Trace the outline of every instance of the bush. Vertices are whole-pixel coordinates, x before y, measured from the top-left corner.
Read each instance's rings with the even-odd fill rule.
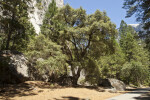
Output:
[[[35,37],[35,39],[31,40],[28,46],[26,54],[29,59],[30,62],[33,63],[34,63],[35,67],[39,70],[41,74],[47,74],[51,75],[55,73],[55,77],[56,76],[60,74],[64,73],[65,69],[64,71],[64,67],[66,64],[66,56],[62,53],[61,48],[61,46],[51,41],[43,35],[41,33],[40,35]]]

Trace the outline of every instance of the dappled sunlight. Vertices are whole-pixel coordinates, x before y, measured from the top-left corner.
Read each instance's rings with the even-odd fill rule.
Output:
[[[28,81],[24,83],[18,84],[4,86],[0,88],[0,100],[44,100],[42,99],[46,100],[50,99],[51,100],[85,100],[89,99],[96,100],[96,98],[101,98],[101,100],[103,100],[103,99],[118,95],[120,95],[120,93],[110,93],[106,91],[105,90],[104,88],[100,87],[95,87],[89,86],[91,87],[85,86],[67,87],[58,86],[52,85],[50,83],[38,81]]]

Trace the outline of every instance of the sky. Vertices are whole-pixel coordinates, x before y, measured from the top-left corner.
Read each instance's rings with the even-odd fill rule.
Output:
[[[68,4],[67,3],[73,8],[75,8],[75,9],[80,7],[81,6],[86,10],[87,14],[91,14],[95,12],[98,8],[101,11],[105,11],[107,12],[107,16],[111,19],[111,21],[117,25],[117,28],[119,28],[121,20],[123,20],[128,24],[137,24],[135,16],[129,18],[125,18],[126,14],[126,10],[122,8],[124,0],[64,0],[64,4]]]

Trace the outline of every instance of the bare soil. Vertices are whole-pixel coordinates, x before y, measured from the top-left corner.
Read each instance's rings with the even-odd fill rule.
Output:
[[[74,87],[62,87],[58,85],[52,85],[52,84],[39,81],[30,81],[16,85],[6,85],[0,88],[0,100],[104,100],[111,97],[116,96],[122,94],[120,93],[110,93],[106,91],[105,90],[104,88],[100,87],[80,87],[82,86]]]

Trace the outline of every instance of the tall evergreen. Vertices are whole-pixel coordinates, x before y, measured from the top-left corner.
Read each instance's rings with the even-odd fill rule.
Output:
[[[100,79],[105,79],[112,78],[121,79],[121,71],[122,67],[125,62],[125,56],[121,49],[121,46],[120,48],[119,44],[115,38],[113,42],[114,49],[114,53],[108,54],[104,54],[97,59],[94,59],[96,58],[92,56],[88,62],[87,60],[88,69],[86,69],[86,76],[87,74],[86,79],[87,81],[92,83],[95,82],[94,84],[96,83],[100,83],[98,82],[102,80]]]
[[[130,17],[135,14],[136,14],[137,20],[138,21],[143,22],[141,23],[145,23],[145,29],[149,29],[150,25],[150,20],[149,22],[150,14],[149,16],[150,10],[149,9],[150,5],[150,1],[148,0],[124,0],[124,4],[123,8],[127,10],[127,14],[126,17]]]
[[[55,0],[51,0],[53,1],[49,4],[48,10],[46,11],[45,16],[43,21],[43,25],[41,27],[42,34],[46,35],[48,37],[53,41],[56,42],[57,40],[57,35],[60,33],[56,32],[60,29],[56,26],[58,26],[58,24],[57,20],[54,20],[53,18],[56,14],[58,11],[58,6],[57,8]],[[54,33],[56,34],[51,34]],[[52,37],[54,38],[51,38]]]
[[[115,52],[114,54],[107,55],[100,58],[98,62],[99,68],[101,72],[101,77],[102,79],[109,78],[113,78],[120,79],[121,75],[121,71],[122,67],[125,62],[125,56],[119,44],[116,40],[114,40],[115,44],[114,42]]]
[[[144,38],[143,37],[147,39],[145,41],[147,45],[146,46],[150,52],[150,8],[149,10],[150,4],[150,0],[124,0],[124,4],[123,8],[127,10],[127,12],[126,17],[130,17],[134,15],[134,13],[136,17],[138,22],[142,23],[144,25],[144,29],[145,29],[146,32],[147,30],[146,35],[144,31],[144,35],[143,33],[140,33],[140,37]]]
[[[126,63],[123,66],[122,71],[124,79],[128,84],[131,83],[135,83],[133,84],[138,83],[135,85],[138,85],[142,83],[147,79],[148,73],[149,60],[147,51],[144,49],[140,42],[135,38],[137,34],[134,31],[130,26],[125,26],[123,30],[124,30],[126,31],[121,31],[120,32],[121,36],[120,41],[120,45],[122,49],[125,54]],[[120,26],[121,29],[119,30],[122,30],[122,28],[122,26]],[[126,22],[121,21],[124,23]],[[122,25],[124,24],[120,24]]]
[[[34,30],[32,26],[29,21],[28,14],[28,8],[29,10],[28,2],[30,2],[30,0],[4,0],[0,1],[0,6],[2,11],[1,12],[2,14],[0,20],[0,25],[3,31],[4,37],[3,48],[1,49],[6,49],[21,50],[27,46],[27,42],[28,42],[30,36],[34,34]]]

